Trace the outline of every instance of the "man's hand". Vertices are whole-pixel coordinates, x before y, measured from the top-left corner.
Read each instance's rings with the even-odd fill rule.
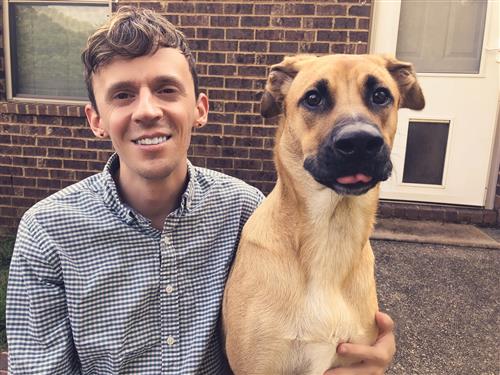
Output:
[[[395,353],[395,337],[393,332],[394,326],[393,320],[386,314],[377,311],[375,316],[376,322],[379,329],[379,334],[377,340],[373,346],[345,343],[340,344],[337,349],[337,353],[341,356],[350,359],[361,362],[351,366],[338,368],[327,371],[324,375],[379,375],[384,374],[392,359]]]

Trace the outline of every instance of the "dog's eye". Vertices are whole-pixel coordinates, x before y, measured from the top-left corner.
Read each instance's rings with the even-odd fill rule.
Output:
[[[307,92],[304,98],[304,103],[309,107],[316,107],[320,105],[322,103],[323,99],[321,95],[317,91],[313,90]]]
[[[382,106],[389,104],[392,98],[388,90],[384,88],[378,88],[373,92],[372,96],[372,100],[374,104]]]

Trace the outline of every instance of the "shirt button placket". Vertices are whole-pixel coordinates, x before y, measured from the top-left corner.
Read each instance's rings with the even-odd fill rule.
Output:
[[[177,292],[177,282],[178,268],[175,255],[175,250],[172,243],[172,232],[167,225],[163,235],[162,241],[161,282],[161,312],[163,352],[163,370],[162,374],[174,374],[178,373],[179,360],[181,356],[179,343],[180,335],[180,316],[179,295]]]

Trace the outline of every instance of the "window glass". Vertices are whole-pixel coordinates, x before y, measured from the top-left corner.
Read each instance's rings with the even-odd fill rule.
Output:
[[[90,4],[82,5],[60,4],[40,4],[11,3],[9,7],[12,87],[13,97],[57,98],[70,99],[83,99],[87,98],[83,75],[83,66],[80,60],[80,54],[89,35],[105,21],[109,9],[106,4],[98,5]]]

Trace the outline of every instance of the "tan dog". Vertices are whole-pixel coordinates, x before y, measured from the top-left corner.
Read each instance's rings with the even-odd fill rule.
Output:
[[[337,345],[341,342],[372,344],[378,335],[374,319],[377,303],[374,273],[374,257],[369,241],[377,207],[379,182],[389,177],[392,167],[389,157],[396,129],[398,108],[423,109],[424,99],[411,64],[380,56],[338,55],[319,57],[300,54],[272,67],[262,99],[261,112],[264,118],[282,114],[275,144],[275,160],[278,176],[276,187],[248,221],[243,230],[239,248],[226,288],[223,306],[223,325],[226,350],[230,365],[236,375],[275,375],[279,374],[320,375],[330,368],[346,364],[336,354]]]

